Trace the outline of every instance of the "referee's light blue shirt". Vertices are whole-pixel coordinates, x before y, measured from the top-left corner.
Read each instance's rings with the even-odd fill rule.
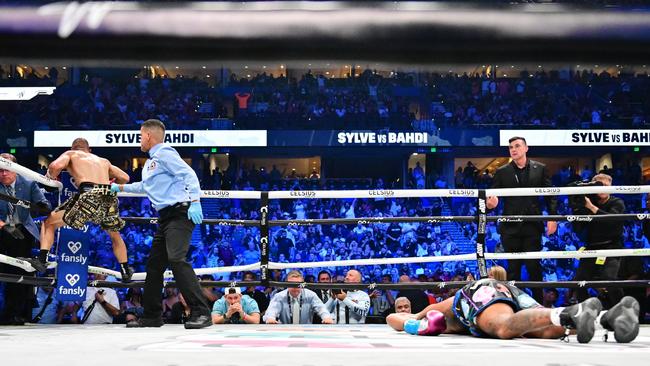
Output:
[[[130,184],[126,184],[122,187],[124,192],[133,193],[146,193],[157,211],[180,202],[194,201],[200,199],[200,188],[199,181],[193,169],[183,160],[175,149],[164,143],[159,143],[151,148],[149,152],[150,157],[146,162],[142,171],[142,181]]]

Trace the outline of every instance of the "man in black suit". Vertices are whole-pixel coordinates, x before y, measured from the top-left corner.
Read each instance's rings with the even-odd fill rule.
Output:
[[[0,200],[0,254],[16,257],[30,257],[32,248],[39,239],[40,233],[31,216],[29,209],[16,205],[4,200]],[[30,321],[35,298],[34,287],[18,283],[6,283],[5,288],[5,308],[0,320],[0,324],[9,325],[23,325],[26,321]],[[33,208],[37,207],[44,211],[50,211],[50,204],[44,196],[36,182],[18,175],[15,172],[0,168],[0,193],[25,201],[30,202]],[[33,275],[17,267],[6,265],[0,265],[0,272],[29,276]],[[16,159],[12,154],[2,153],[0,157],[16,164]]]
[[[525,138],[516,136],[509,139],[509,151],[512,161],[495,172],[492,188],[551,187],[551,182],[545,165],[527,158],[528,147]],[[498,230],[501,235],[501,242],[506,252],[529,252],[542,251],[541,238],[544,231],[544,224],[540,222],[523,222],[519,223],[509,222],[500,223]],[[528,196],[524,197],[504,197],[504,204],[503,215],[541,215],[539,196]],[[542,281],[542,268],[539,260],[509,260],[508,280],[521,280],[521,264],[525,265],[531,281]],[[544,196],[548,214],[552,215],[556,214],[557,202],[554,196]],[[498,205],[499,201],[498,197],[492,196],[487,198],[487,209],[493,209]],[[557,223],[553,221],[547,221],[546,234],[551,235],[557,230]],[[533,289],[533,296],[540,304],[543,299],[542,289]]]

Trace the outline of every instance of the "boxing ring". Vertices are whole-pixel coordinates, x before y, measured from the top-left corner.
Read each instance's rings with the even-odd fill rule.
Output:
[[[650,54],[650,15],[646,12],[607,12],[563,7],[514,9],[452,8],[437,4],[388,2],[371,8],[342,3],[266,4],[262,3],[192,4],[161,7],[131,3],[97,3],[81,5],[59,3],[43,7],[3,7],[0,13],[0,44],[5,52],[2,58],[15,62],[35,60],[63,64],[73,59],[92,64],[141,66],[142,62],[180,62],[201,65],[196,59],[237,61],[253,58],[268,60],[353,59],[420,64],[431,62],[466,62],[471,59],[542,62],[586,60],[646,62]],[[537,339],[500,340],[454,335],[419,337],[396,331],[385,325],[215,325],[204,329],[188,331],[178,324],[154,328],[127,329],[122,325],[53,325],[29,324],[23,327],[0,326],[0,359],[3,365],[33,364],[64,365],[76,364],[117,365],[336,365],[375,366],[412,364],[425,365],[479,365],[497,363],[503,365],[646,365],[650,359],[650,327],[642,326],[638,337],[631,343],[603,342],[599,333],[589,344]],[[488,216],[480,204],[488,196],[560,195],[594,193],[637,194],[650,192],[650,186],[563,188],[539,191],[534,188],[499,190],[395,190],[264,192],[204,191],[201,199],[259,199],[261,220],[206,219],[205,224],[228,226],[252,226],[261,228],[261,261],[243,266],[194,269],[197,275],[259,269],[263,279],[254,282],[202,281],[203,286],[297,286],[293,283],[270,281],[269,271],[279,269],[461,261],[477,261],[479,276],[484,276],[487,260],[650,256],[649,249],[626,249],[605,251],[512,253],[489,253],[485,251],[485,228],[488,222],[615,220],[649,220],[647,213],[593,217],[571,215],[499,217]],[[474,253],[436,257],[392,258],[323,262],[279,263],[269,260],[270,227],[327,224],[371,224],[392,222],[440,223],[445,222],[474,222],[480,230]],[[464,197],[477,199],[477,216],[408,217],[306,220],[271,220],[268,216],[268,200],[278,199],[409,198],[414,197]],[[466,282],[334,284],[345,289],[461,288]],[[613,284],[623,287],[648,287],[648,281],[516,282],[523,287],[602,287]],[[0,168],[10,170],[58,190],[61,184],[0,158]],[[53,287],[57,281],[53,277],[33,278],[0,275],[0,280]],[[132,284],[93,280],[87,285],[107,287],[141,287],[146,274],[136,273]],[[0,262],[35,271],[28,262],[0,255]],[[120,277],[119,272],[91,265],[88,272]],[[156,218],[123,218],[132,223],[156,224]],[[333,284],[302,284],[306,288],[332,288]],[[174,286],[172,273],[166,273],[166,286]],[[169,52],[173,45],[181,45],[186,52]],[[30,203],[3,198],[28,209]],[[274,11],[275,17],[269,17],[264,11]]]
[[[638,338],[630,344],[605,343],[596,337],[589,344],[567,343],[559,340],[527,339],[501,340],[455,335],[442,335],[435,337],[420,337],[394,331],[385,325],[216,325],[199,330],[187,331],[180,325],[166,325],[160,328],[128,329],[121,325],[29,325],[22,327],[0,327],[0,346],[3,364],[10,365],[45,362],[49,365],[87,364],[98,365],[133,365],[260,366],[280,366],[284,365],[315,366],[355,365],[362,366],[419,365],[425,366],[498,364],[506,366],[529,365],[646,365],[650,356],[650,327],[642,327]]]
[[[216,325],[200,330],[187,331],[180,325],[166,325],[161,328],[128,329],[123,325],[52,325],[30,324],[23,327],[0,327],[0,347],[4,350],[2,359],[12,363],[39,360],[42,356],[29,351],[36,349],[48,349],[48,362],[63,364],[81,349],[88,355],[101,354],[100,364],[111,364],[128,360],[128,364],[157,364],[179,360],[198,365],[341,365],[351,363],[362,365],[394,365],[414,362],[427,365],[480,363],[491,357],[506,365],[520,365],[522,360],[533,365],[618,365],[622,358],[631,365],[646,364],[650,354],[650,327],[642,326],[638,337],[630,344],[617,344],[611,337],[607,343],[598,332],[590,343],[565,342],[558,339],[528,339],[500,340],[457,335],[442,335],[435,337],[420,337],[394,331],[387,325]],[[432,288],[459,288],[467,282],[434,282],[394,284],[369,283],[292,283],[271,281],[267,272],[276,269],[357,266],[404,263],[422,263],[448,261],[477,261],[479,273],[487,260],[534,258],[590,258],[606,256],[650,256],[650,249],[632,249],[562,252],[510,253],[485,253],[484,225],[489,221],[559,220],[572,221],[587,220],[586,216],[561,215],[549,216],[487,216],[479,209],[476,216],[398,217],[371,217],[343,219],[270,220],[267,216],[270,199],[311,199],[423,197],[469,197],[477,199],[477,206],[487,195],[510,196],[535,194],[535,188],[476,190],[467,189],[419,190],[305,191],[277,192],[239,191],[202,191],[202,199],[260,199],[260,220],[237,220],[207,219],[204,223],[229,226],[256,226],[260,227],[261,262],[241,266],[194,269],[197,275],[229,271],[261,270],[261,281],[202,281],[203,286],[236,286],[261,285],[278,287],[299,286],[307,288],[381,289]],[[475,253],[455,255],[408,258],[386,258],[322,262],[278,263],[269,260],[269,227],[335,224],[404,222],[436,223],[449,221],[476,222],[479,228]],[[625,287],[649,287],[648,280],[633,281],[613,281],[515,282],[522,287],[603,287],[607,284]],[[556,188],[546,193],[555,195],[600,193],[637,193],[650,192],[650,186]],[[59,182],[51,181],[14,163],[10,165],[0,159],[0,167],[16,171],[45,185],[57,187]],[[88,286],[111,287],[140,287],[146,273],[136,273],[133,283],[125,284],[107,281],[89,281]],[[649,220],[647,214],[591,215],[591,220]],[[13,279],[2,275],[2,281],[30,283],[46,286],[54,286],[55,278],[31,278]],[[1,255],[0,261],[33,270],[28,263]],[[119,272],[104,268],[89,266],[89,272],[111,275],[119,278]],[[125,218],[128,222],[156,223],[156,218]],[[174,286],[172,273],[166,273],[167,286]],[[121,193],[121,197],[143,197],[139,195]]]

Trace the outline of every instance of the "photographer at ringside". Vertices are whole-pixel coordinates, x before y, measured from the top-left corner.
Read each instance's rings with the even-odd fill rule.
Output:
[[[584,240],[586,250],[623,249],[623,231],[624,221],[617,220],[599,221],[584,221],[574,220],[572,224],[573,230]],[[621,214],[625,212],[625,205],[622,199],[603,193],[598,194],[570,196],[570,204],[574,215],[594,215]],[[579,265],[574,280],[578,281],[603,280],[617,280],[621,259],[620,257],[599,257],[597,258],[583,258],[579,260]],[[604,304],[608,309],[607,304],[616,304],[623,296],[622,288],[610,287],[602,290],[600,296],[608,298]],[[612,177],[606,174],[597,174],[589,183],[578,183],[577,186],[597,186],[601,185],[612,186]],[[578,301],[584,301],[590,296],[586,287],[576,289]]]

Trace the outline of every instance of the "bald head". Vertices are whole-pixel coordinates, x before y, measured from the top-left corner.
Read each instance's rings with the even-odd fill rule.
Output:
[[[348,283],[360,283],[361,281],[361,273],[357,270],[352,269],[348,271],[345,278],[345,282]]]
[[[399,281],[400,283],[407,282],[411,282],[410,279],[411,278],[407,275],[402,275],[399,277]]]

